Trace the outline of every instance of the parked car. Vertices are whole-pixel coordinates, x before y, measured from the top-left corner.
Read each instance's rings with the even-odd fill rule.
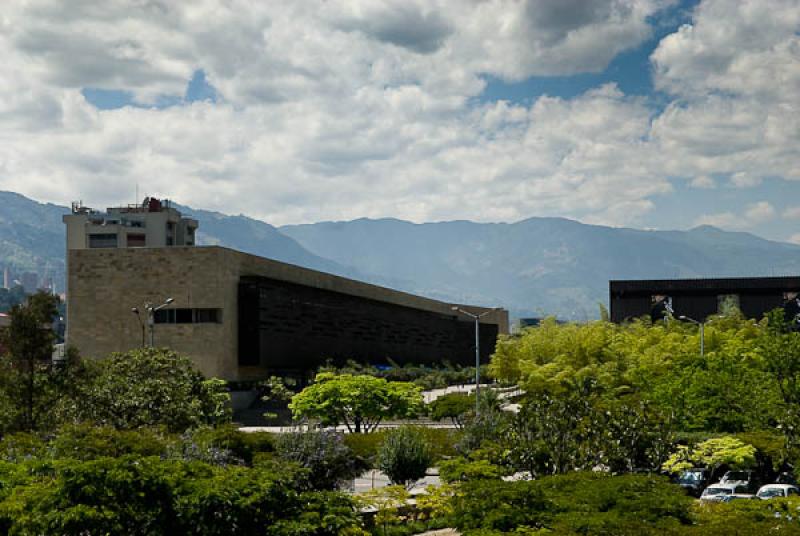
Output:
[[[750,495],[748,487],[740,484],[726,483],[722,483],[720,482],[707,487],[703,492],[699,499],[702,501],[714,501],[731,500],[723,498],[727,496],[740,495]]]
[[[730,495],[722,495],[718,500],[721,502],[731,502],[737,500],[756,500],[759,498],[755,495],[751,494],[743,494],[735,493]]]
[[[709,484],[709,472],[707,469],[699,468],[693,468],[681,472],[677,479],[677,484],[680,486],[691,495],[699,498],[703,490]]]
[[[790,484],[768,484],[761,487],[756,494],[757,498],[766,500],[778,497],[784,497],[800,495],[800,488]]]
[[[753,493],[758,489],[759,485],[758,479],[754,471],[745,471],[737,470],[735,471],[727,471],[720,480],[719,484],[730,484],[744,486],[749,490],[747,493]]]

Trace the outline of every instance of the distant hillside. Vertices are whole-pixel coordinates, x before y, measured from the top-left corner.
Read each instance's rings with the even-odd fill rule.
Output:
[[[374,273],[414,281],[413,291],[440,298],[508,307],[517,315],[556,314],[564,318],[580,319],[597,317],[599,303],[607,304],[609,279],[674,278],[800,274],[800,246],[769,241],[746,233],[733,233],[707,226],[685,231],[649,231],[589,225],[561,218],[531,218],[513,224],[484,224],[464,221],[418,224],[392,219],[362,219],[346,222],[324,222],[315,224],[284,226],[279,229],[315,254]]]
[[[69,208],[51,204],[42,204],[15,193],[0,191],[0,268],[10,267],[17,276],[23,272],[37,272],[42,278],[46,275],[54,279],[57,289],[63,290],[65,263],[64,257],[65,243],[63,224],[61,218],[63,214],[69,212]]]
[[[200,220],[198,240],[201,244],[218,244],[273,259],[445,300],[508,307],[515,316],[556,314],[563,318],[581,319],[597,317],[598,303],[607,303],[608,279],[800,274],[800,246],[769,241],[746,233],[733,233],[706,226],[686,231],[646,231],[595,226],[558,218],[534,218],[511,224],[484,224],[465,221],[419,224],[392,219],[348,221],[286,226],[278,229],[260,220],[179,206],[179,210]],[[40,203],[11,192],[0,192],[0,268],[9,265],[18,273],[26,271],[48,272],[61,291],[64,287],[64,232],[61,216],[69,211],[68,207]]]

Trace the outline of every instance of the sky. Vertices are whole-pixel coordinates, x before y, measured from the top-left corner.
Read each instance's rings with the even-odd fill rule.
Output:
[[[146,194],[229,214],[245,214],[276,225],[369,217],[394,217],[417,222],[461,219],[510,222],[536,216],[560,216],[595,224],[662,229],[685,229],[706,224],[800,244],[800,0],[348,0],[265,2],[258,0],[4,0],[0,24],[0,188],[62,205],[79,199],[96,208],[132,203]]]

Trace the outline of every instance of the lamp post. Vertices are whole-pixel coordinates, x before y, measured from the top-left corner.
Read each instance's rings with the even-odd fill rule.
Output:
[[[141,329],[141,334],[142,340],[141,345],[143,349],[146,345],[145,325],[141,318],[139,308],[135,307],[130,310],[135,314],[140,325]]]
[[[160,310],[173,302],[173,298],[169,297],[161,305],[155,306],[152,303],[148,302],[144,305],[148,313],[148,323],[150,331],[150,348],[154,347],[154,316],[156,311]]]
[[[476,390],[475,392],[476,418],[479,414],[479,401],[480,379],[480,363],[479,330],[479,319],[488,314],[494,311],[494,309],[478,314],[471,313],[456,306],[450,307],[454,311],[459,312],[474,319],[475,327],[475,372]]]
[[[700,334],[700,354],[701,360],[704,356],[704,330],[705,322],[701,322],[687,316],[681,315],[678,319],[688,321],[699,326]]]

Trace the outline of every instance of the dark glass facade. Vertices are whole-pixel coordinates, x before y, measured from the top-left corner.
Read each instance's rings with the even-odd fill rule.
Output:
[[[683,315],[699,321],[718,313],[727,305],[736,305],[748,318],[761,319],[765,313],[777,308],[783,308],[790,321],[800,305],[797,300],[800,289],[800,277],[765,277],[761,278],[741,278],[609,281],[611,321],[619,323],[629,319],[650,315],[655,321],[671,310],[674,318]]]
[[[444,362],[474,366],[474,322],[470,319],[427,311],[366,298],[262,277],[244,277],[240,280],[238,294],[239,314],[239,366],[261,366],[276,372],[310,372],[329,360],[340,364],[349,359],[379,365],[392,361],[396,363],[440,364]],[[480,327],[481,359],[485,364],[493,352],[498,333],[498,325],[481,323]]]

